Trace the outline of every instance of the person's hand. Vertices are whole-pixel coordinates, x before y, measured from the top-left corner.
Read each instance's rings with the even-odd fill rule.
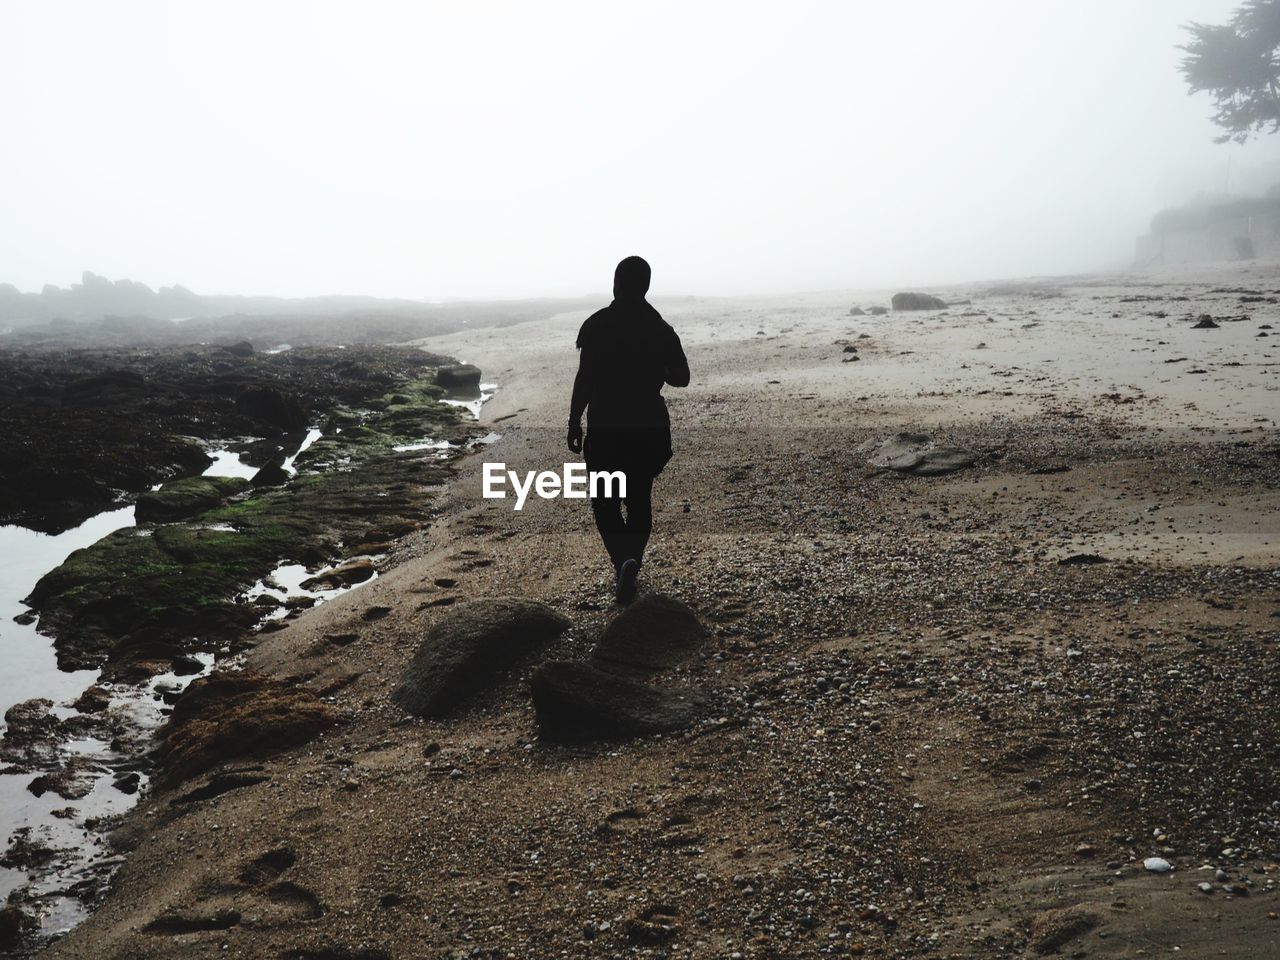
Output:
[[[581,453],[583,446],[583,430],[580,422],[574,422],[569,424],[567,438],[568,449],[574,453]]]

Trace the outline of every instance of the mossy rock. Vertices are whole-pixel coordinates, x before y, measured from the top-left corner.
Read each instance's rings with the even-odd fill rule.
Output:
[[[136,518],[141,522],[169,522],[193,517],[218,505],[249,488],[249,481],[234,477],[201,477],[186,478],[165,483],[159,490],[146,492],[139,497],[136,504]]]
[[[385,539],[387,529],[412,529],[429,515],[421,490],[451,477],[456,469],[449,463],[424,463],[395,453],[394,445],[445,430],[462,430],[455,410],[438,402],[438,386],[410,380],[386,395],[387,411],[368,414],[363,425],[320,439],[294,461],[300,472],[283,488],[256,487],[250,496],[235,496],[250,485],[245,480],[201,477],[167,484],[141,513],[145,520],[153,508],[191,511],[196,515],[159,526],[122,529],[75,553],[38,582],[27,602],[40,612],[42,628],[54,634],[60,665],[71,670],[141,656],[164,659],[184,650],[234,638],[260,615],[251,605],[237,602],[238,596],[286,560],[314,567],[341,557],[341,545]],[[192,504],[207,495],[203,511]]]

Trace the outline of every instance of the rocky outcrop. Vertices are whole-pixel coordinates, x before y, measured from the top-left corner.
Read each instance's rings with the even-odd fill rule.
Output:
[[[948,304],[940,298],[928,294],[908,292],[903,292],[894,295],[891,300],[892,308],[896,311],[940,310],[947,308]]]
[[[142,522],[167,522],[193,517],[223,503],[231,497],[249,488],[249,482],[241,478],[229,477],[207,477],[201,476],[166,482],[159,490],[146,492],[137,498],[135,517]]]
[[[583,742],[629,738],[678,731],[694,723],[705,710],[706,698],[697,691],[654,685],[601,670],[591,664],[566,661],[551,661],[540,665],[533,673],[531,690],[540,732],[545,739],[561,742]]]
[[[30,764],[54,754],[55,749],[62,739],[62,723],[52,712],[53,702],[44,698],[34,698],[9,707],[4,716],[6,727],[0,741],[0,762]]]
[[[262,756],[307,742],[337,723],[336,712],[311,692],[255,673],[226,671],[195,680],[178,701],[168,722],[160,731],[160,757],[166,785],[173,784],[229,760],[249,756]]]
[[[418,716],[441,716],[495,681],[509,668],[568,629],[570,621],[543,603],[516,598],[495,598],[475,601],[462,605],[431,628],[418,647],[393,698],[405,710]]]

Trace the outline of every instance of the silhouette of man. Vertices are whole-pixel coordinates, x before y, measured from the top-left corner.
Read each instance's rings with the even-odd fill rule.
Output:
[[[595,523],[616,571],[616,601],[625,604],[634,599],[638,575],[652,527],[652,485],[672,455],[669,415],[661,391],[664,384],[683,388],[691,381],[687,361],[677,333],[645,299],[652,278],[649,264],[637,255],[621,260],[615,271],[612,303],[584,321],[575,343],[581,354],[572,394],[567,442],[572,453],[584,452],[588,471],[622,471],[626,477],[626,496],[592,497]],[[581,420],[586,411],[589,430],[584,438]]]

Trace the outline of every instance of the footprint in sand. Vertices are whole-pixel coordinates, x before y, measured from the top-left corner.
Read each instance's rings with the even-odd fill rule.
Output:
[[[190,907],[175,907],[164,912],[143,929],[149,933],[176,936],[226,930],[236,926],[252,929],[273,927],[320,918],[325,910],[317,896],[304,886],[281,877],[297,863],[296,851],[288,847],[279,847],[263,853],[242,864],[235,883],[212,883],[196,889],[197,904]]]

